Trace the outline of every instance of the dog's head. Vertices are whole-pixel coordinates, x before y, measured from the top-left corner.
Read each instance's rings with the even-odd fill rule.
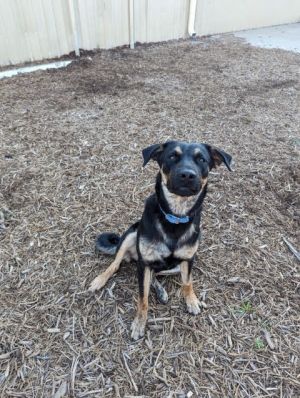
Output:
[[[192,196],[197,194],[203,189],[207,182],[208,173],[213,168],[215,168],[224,163],[231,172],[230,164],[232,157],[222,150],[206,144],[181,142],[177,141],[171,141],[163,144],[155,144],[148,147],[143,150],[144,166],[152,159],[159,163],[162,180],[170,192],[180,196]]]

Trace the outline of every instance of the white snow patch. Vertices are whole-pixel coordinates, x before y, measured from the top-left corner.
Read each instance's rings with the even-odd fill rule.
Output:
[[[0,79],[7,77],[11,77],[19,74],[26,73],[30,73],[39,70],[45,70],[49,69],[66,67],[68,65],[73,61],[71,60],[67,60],[69,61],[62,61],[44,64],[42,64],[31,66],[18,68],[0,72]]]

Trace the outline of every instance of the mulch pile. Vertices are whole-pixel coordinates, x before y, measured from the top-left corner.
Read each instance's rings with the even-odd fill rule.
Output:
[[[0,278],[1,288],[0,369],[1,397],[211,397],[300,397],[300,276],[299,263],[284,241],[284,237],[299,250],[300,189],[299,158],[299,73],[300,55],[284,51],[254,48],[226,34],[218,39],[210,38],[143,46],[134,50],[124,49],[98,52],[73,63],[65,69],[33,73],[0,81]],[[180,279],[176,276],[163,279],[170,298],[168,305],[160,305],[152,291],[146,338],[134,343],[130,339],[130,325],[134,316],[137,297],[137,282],[133,264],[124,265],[103,290],[95,294],[88,293],[87,288],[92,279],[110,263],[111,259],[94,253],[95,236],[102,231],[122,232],[141,215],[145,198],[152,192],[157,168],[154,162],[142,170],[141,150],[149,144],[174,139],[212,143],[230,153],[235,161],[233,174],[222,167],[211,174],[203,218],[203,235],[194,270],[195,290],[207,306],[197,318],[187,314],[180,292]]]

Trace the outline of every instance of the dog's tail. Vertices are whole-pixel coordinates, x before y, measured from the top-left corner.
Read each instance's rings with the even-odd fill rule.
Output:
[[[102,233],[97,237],[96,242],[96,250],[106,254],[112,255],[116,254],[121,238],[120,236],[114,233]]]

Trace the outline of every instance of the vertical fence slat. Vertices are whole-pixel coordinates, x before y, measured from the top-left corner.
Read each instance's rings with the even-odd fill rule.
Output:
[[[81,44],[80,35],[80,17],[79,12],[78,1],[76,0],[68,0],[70,17],[72,28],[73,35],[74,39],[74,48],[76,56],[80,56],[80,42]]]
[[[28,61],[32,61],[61,56],[74,50],[79,56],[79,48],[90,50],[98,48],[109,48],[131,44],[135,41],[142,42],[154,42],[187,37],[187,31],[189,0],[54,0],[0,0],[0,65],[14,64]],[[224,32],[300,21],[300,0],[198,0],[197,5],[195,25],[196,34],[200,35]],[[129,19],[134,14],[134,33],[129,28]],[[134,3],[133,11],[129,12],[129,1]]]

